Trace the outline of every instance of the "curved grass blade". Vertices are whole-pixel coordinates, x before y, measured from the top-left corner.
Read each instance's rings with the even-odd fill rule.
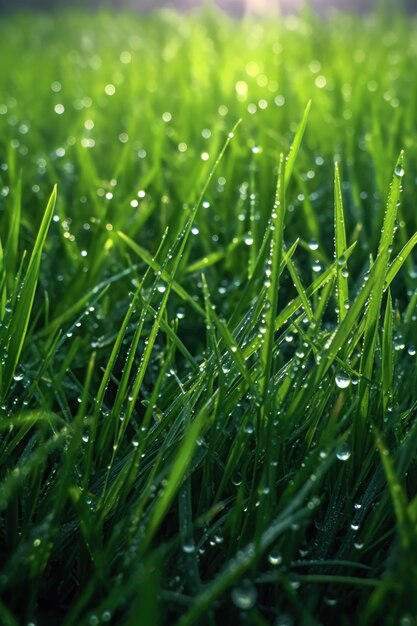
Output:
[[[292,175],[297,157],[302,141],[307,125],[312,102],[310,100],[307,104],[302,117],[288,155],[286,161],[284,179],[284,194],[286,194]]]
[[[135,252],[154,272],[160,276],[160,279],[167,283],[171,283],[171,287],[173,291],[202,317],[205,317],[205,312],[193,299],[181,285],[171,278],[169,271],[163,268],[147,251],[121,231],[117,231],[117,236],[125,242],[133,252]]]
[[[382,347],[382,389],[383,397],[384,413],[386,412],[392,397],[394,367],[393,356],[393,321],[392,300],[390,292],[388,292],[384,321]]]
[[[4,376],[2,382],[1,396],[5,397],[9,388],[19,361],[20,356],[25,340],[37,285],[42,254],[46,238],[53,215],[57,196],[57,189],[55,185],[46,208],[38,233],[26,273],[20,291],[20,296],[14,308],[10,325],[9,335],[8,354],[4,369]]]
[[[348,302],[349,295],[348,288],[348,280],[345,274],[346,265],[345,256],[347,246],[346,237],[342,192],[340,178],[339,167],[336,161],[335,165],[334,182],[334,219],[335,241],[335,258],[338,264],[336,280],[336,289],[338,316],[339,321],[343,320],[346,314],[345,302]]]
[[[273,352],[275,332],[275,326],[274,322],[277,310],[278,303],[279,281],[281,261],[283,253],[283,240],[285,220],[285,166],[284,155],[281,154],[280,159],[276,195],[272,214],[270,227],[272,231],[271,243],[269,257],[269,268],[270,276],[267,277],[266,286],[266,293],[264,315],[264,324],[265,332],[262,337],[261,354],[261,358],[263,369],[263,374],[261,386],[261,396],[265,397],[267,392],[272,371]]]
[[[363,342],[360,372],[365,379],[371,380],[375,356],[375,351],[382,298],[385,285],[392,243],[394,238],[395,226],[399,203],[403,172],[404,152],[402,151],[397,161],[388,200],[377,256],[369,277],[369,289],[370,301],[366,313],[366,323]],[[360,383],[360,389],[362,418],[366,419],[369,405],[369,388],[368,384]],[[361,434],[358,428],[358,438]]]

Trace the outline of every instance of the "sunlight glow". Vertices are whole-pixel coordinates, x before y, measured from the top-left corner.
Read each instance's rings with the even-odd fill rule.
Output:
[[[301,6],[303,0],[245,0],[245,8],[248,12],[257,13],[277,13],[281,11],[281,10],[285,11],[299,9]]]

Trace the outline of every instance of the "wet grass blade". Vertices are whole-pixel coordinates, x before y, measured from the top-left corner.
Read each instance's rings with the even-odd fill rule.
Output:
[[[148,549],[152,541],[157,530],[161,524],[180,488],[197,445],[197,440],[205,426],[208,415],[205,406],[198,414],[190,424],[185,433],[182,444],[178,447],[178,451],[167,480],[166,485],[161,495],[156,504],[146,529],[146,533],[142,543],[142,550],[144,551]]]
[[[174,280],[171,280],[171,277],[169,273],[166,269],[162,269],[160,264],[144,249],[133,241],[126,235],[121,232],[116,233],[129,247],[134,252],[160,277],[160,279],[166,283],[170,283],[172,290],[180,296],[184,302],[188,304],[192,309],[202,317],[205,315],[204,311],[187,292],[183,287]]]
[[[335,256],[338,266],[336,286],[338,317],[339,321],[343,320],[346,314],[346,304],[349,300],[348,281],[346,274],[346,265],[345,256],[347,247],[343,203],[342,192],[340,178],[339,167],[336,161],[335,165],[334,186],[334,199],[335,207],[334,211],[335,247]]]
[[[381,460],[387,480],[388,486],[393,503],[398,525],[398,529],[402,548],[406,551],[410,546],[410,536],[414,534],[412,531],[407,509],[408,505],[405,493],[399,481],[395,471],[393,462],[380,434],[375,427],[376,443],[379,451]]]
[[[287,157],[285,166],[284,185],[284,194],[286,193],[291,179],[298,153],[300,149],[304,134],[306,129],[311,108],[311,99],[305,109],[301,120],[298,126],[296,134]]]
[[[386,413],[392,399],[392,394],[394,374],[393,336],[393,317],[391,293],[388,291],[384,320],[382,350],[382,381],[383,403],[384,413]]]
[[[370,300],[366,313],[366,324],[362,349],[362,355],[360,371],[362,376],[371,381],[374,364],[378,328],[381,305],[394,235],[404,170],[403,167],[404,155],[402,151],[397,162],[388,200],[377,256],[369,278],[371,282]],[[366,420],[369,404],[369,387],[361,383],[361,403],[362,419]]]
[[[261,391],[261,395],[265,398],[272,373],[273,352],[275,331],[275,320],[278,303],[280,269],[283,252],[283,242],[285,219],[285,193],[284,184],[286,171],[285,166],[284,156],[282,153],[280,157],[277,186],[274,206],[271,217],[270,227],[272,231],[270,253],[267,261],[268,267],[266,282],[266,290],[264,320],[263,322],[265,331],[262,336],[261,357],[263,368],[263,379]]]
[[[56,186],[52,192],[43,217],[29,262],[29,264],[20,289],[19,298],[14,308],[9,332],[8,354],[4,369],[4,376],[2,382],[2,398],[6,395],[11,383],[19,361],[20,356],[25,340],[28,327],[37,285],[42,253],[51,221],[53,216],[56,201],[57,191]]]

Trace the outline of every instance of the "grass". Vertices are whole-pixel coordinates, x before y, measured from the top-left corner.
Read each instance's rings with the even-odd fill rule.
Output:
[[[274,22],[246,18],[238,23],[209,11],[185,17],[170,12],[144,17],[121,14],[10,15],[0,23],[0,319],[1,471],[0,494],[0,623],[5,626],[190,625],[240,624],[280,626],[334,624],[405,626],[416,624],[417,529],[416,460],[417,436],[417,297],[415,188],[417,177],[416,82],[417,22],[399,13],[361,18],[337,13],[325,22],[309,13]]]

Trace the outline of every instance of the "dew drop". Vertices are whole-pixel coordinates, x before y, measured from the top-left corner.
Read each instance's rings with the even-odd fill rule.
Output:
[[[258,595],[256,589],[250,580],[244,579],[239,585],[232,589],[231,594],[232,600],[236,607],[242,610],[248,610],[254,607]]]
[[[186,539],[182,545],[182,548],[183,552],[187,554],[191,554],[195,552],[195,544],[193,539]]]
[[[244,427],[244,432],[249,435],[254,433],[255,429],[253,424],[252,422],[248,422]]]
[[[405,171],[402,165],[400,164],[398,164],[395,169],[395,175],[400,178],[404,177]]]
[[[242,477],[240,473],[236,473],[232,479],[232,483],[236,486],[239,487],[242,483]]]
[[[338,388],[343,389],[345,389],[349,387],[351,383],[351,380],[349,376],[342,372],[338,372],[335,377],[335,382]]]
[[[279,566],[282,562],[282,557],[281,553],[277,550],[274,550],[269,553],[268,558],[269,563],[274,566]]]
[[[351,456],[351,451],[349,446],[345,443],[340,446],[336,453],[337,458],[341,461],[347,461]]]

